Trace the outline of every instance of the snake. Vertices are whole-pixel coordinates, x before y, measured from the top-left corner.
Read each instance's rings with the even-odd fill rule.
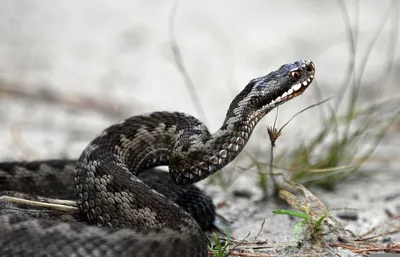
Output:
[[[209,242],[201,226],[190,213],[190,207],[185,209],[166,196],[169,190],[182,190],[184,196],[188,194],[187,187],[214,174],[235,159],[245,146],[258,122],[268,113],[278,106],[302,94],[314,80],[315,66],[311,60],[300,60],[295,62],[286,64],[266,75],[251,80],[231,102],[222,125],[216,132],[211,133],[205,124],[191,115],[180,112],[156,112],[131,117],[109,127],[99,134],[83,151],[77,161],[72,164],[71,193],[75,199],[81,215],[89,225],[77,224],[4,212],[0,216],[0,255],[5,257],[20,256],[89,256],[182,257],[204,257],[208,255]],[[168,180],[174,185],[164,190],[157,190],[140,178],[149,170],[166,164],[169,171],[161,180],[161,184]],[[60,164],[56,162],[25,164],[51,168]],[[46,187],[41,190],[46,193]],[[48,190],[53,187],[50,183]]]

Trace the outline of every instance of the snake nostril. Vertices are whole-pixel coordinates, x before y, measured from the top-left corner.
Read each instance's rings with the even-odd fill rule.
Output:
[[[310,62],[306,67],[306,71],[308,72],[312,72],[315,71],[315,66],[313,62]]]

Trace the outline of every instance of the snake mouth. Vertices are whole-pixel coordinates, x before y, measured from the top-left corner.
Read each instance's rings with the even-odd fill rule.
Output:
[[[312,82],[314,77],[314,75],[310,75],[307,79],[292,86],[289,90],[285,92],[280,96],[270,102],[271,105],[276,105],[281,104],[302,94],[308,87]]]

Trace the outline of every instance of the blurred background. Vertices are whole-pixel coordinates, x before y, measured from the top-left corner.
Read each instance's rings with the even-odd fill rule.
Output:
[[[205,121],[214,132],[221,125],[230,102],[252,78],[264,75],[286,63],[301,59],[312,59],[317,66],[316,83],[302,96],[280,107],[278,122],[280,126],[299,110],[328,97],[337,97],[324,104],[334,106],[339,96],[353,79],[363,80],[357,104],[364,105],[378,100],[378,95],[384,87],[382,98],[399,94],[399,60],[397,35],[399,31],[397,1],[284,1],[178,1],[174,7],[174,1],[78,1],[44,0],[38,1],[6,0],[0,2],[0,105],[1,153],[2,159],[29,159],[66,156],[77,157],[87,142],[108,125],[132,115],[159,110],[173,110],[187,112]],[[279,145],[295,143],[307,138],[322,122],[316,109],[303,113],[287,127]],[[172,49],[171,39],[176,39],[182,60],[194,86],[202,111],[197,110],[188,85],[178,68]],[[265,126],[260,125],[255,133],[266,137]],[[275,119],[275,113],[271,113],[262,123],[269,124]],[[350,79],[353,61],[356,65],[354,76]]]
[[[233,231],[244,237],[249,231],[258,232],[261,223],[277,206],[272,203],[260,205],[258,199],[267,196],[271,159],[275,166],[274,172],[287,170],[292,180],[304,183],[313,182],[325,189],[337,189],[334,193],[320,192],[318,187],[313,190],[333,208],[358,208],[365,211],[362,218],[350,224],[354,230],[369,229],[385,219],[388,208],[394,213],[400,213],[398,180],[400,167],[400,122],[398,118],[400,103],[399,1],[345,1],[295,0],[277,1],[255,0],[193,1],[122,0],[118,1],[2,0],[0,6],[0,160],[31,160],[51,158],[77,158],[85,146],[106,127],[130,116],[153,111],[182,111],[193,115],[204,121],[212,131],[217,130],[223,121],[229,104],[251,79],[264,75],[286,63],[302,59],[312,59],[316,66],[316,80],[304,94],[280,107],[276,123],[277,128],[282,127],[291,117],[303,109],[332,97],[329,101],[301,113],[284,128],[271,158],[271,146],[266,127],[274,123],[276,111],[271,112],[258,126],[240,159],[225,170],[207,189],[219,207],[218,211],[233,221]],[[275,236],[274,240],[290,240],[293,220],[278,217],[266,220],[267,236]],[[353,176],[360,167],[366,176]],[[381,200],[394,195],[389,202]],[[232,195],[239,198],[230,202]]]

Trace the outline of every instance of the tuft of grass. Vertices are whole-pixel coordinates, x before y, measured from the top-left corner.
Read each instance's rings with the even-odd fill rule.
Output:
[[[282,215],[286,215],[299,218],[303,219],[295,226],[295,240],[298,241],[300,240],[304,230],[304,228],[309,224],[313,225],[311,227],[314,232],[318,232],[322,230],[322,223],[324,219],[325,219],[327,215],[326,213],[324,214],[316,220],[313,217],[306,213],[301,211],[287,210],[276,210],[272,212],[275,214]]]
[[[397,103],[398,99],[390,99],[379,103],[380,96],[386,85],[393,66],[393,59],[397,47],[399,19],[398,8],[390,8],[382,20],[364,55],[361,55],[360,65],[358,67],[356,58],[357,28],[353,29],[350,20],[349,14],[343,1],[339,1],[349,40],[349,46],[351,57],[347,77],[340,88],[339,93],[335,98],[335,104],[328,109],[329,114],[324,119],[323,125],[309,141],[291,150],[285,151],[276,159],[280,160],[278,166],[283,167],[291,172],[291,180],[303,183],[307,185],[314,185],[329,189],[333,189],[336,183],[346,179],[357,171],[371,156],[390,127],[400,115],[400,110]],[[361,108],[359,99],[366,65],[381,31],[390,18],[392,18],[392,30],[390,42],[388,48],[388,61],[386,70],[379,80],[381,90],[376,101]],[[342,115],[339,110],[344,104],[345,111]],[[270,139],[272,147],[275,144],[275,140]],[[319,87],[315,87],[317,92],[320,97]],[[273,159],[269,160],[272,164]]]
[[[229,247],[231,244],[230,236],[230,232],[229,228],[227,228],[226,232],[226,239],[227,237],[225,244],[222,244],[217,234],[215,233],[213,233],[213,237],[214,241],[213,242],[213,246],[209,246],[209,251],[216,257],[228,257],[229,255]]]
[[[332,128],[332,123],[326,123],[320,132],[313,138],[309,144],[304,144],[298,147],[287,154],[285,160],[288,164],[288,170],[297,170],[291,173],[291,180],[295,181],[302,182],[306,185],[315,185],[320,186],[326,189],[332,189],[336,183],[350,176],[360,168],[369,158],[377,147],[391,125],[399,115],[400,111],[397,111],[392,119],[382,125],[382,121],[372,116],[380,113],[375,113],[361,120],[355,119],[345,121],[344,129],[351,132],[340,131],[336,130],[336,136],[331,143],[328,143],[328,131]],[[369,143],[370,148],[366,150],[362,149]],[[357,128],[351,128],[354,123],[358,123]],[[372,131],[378,131],[373,134]],[[321,155],[321,148],[323,152]]]

